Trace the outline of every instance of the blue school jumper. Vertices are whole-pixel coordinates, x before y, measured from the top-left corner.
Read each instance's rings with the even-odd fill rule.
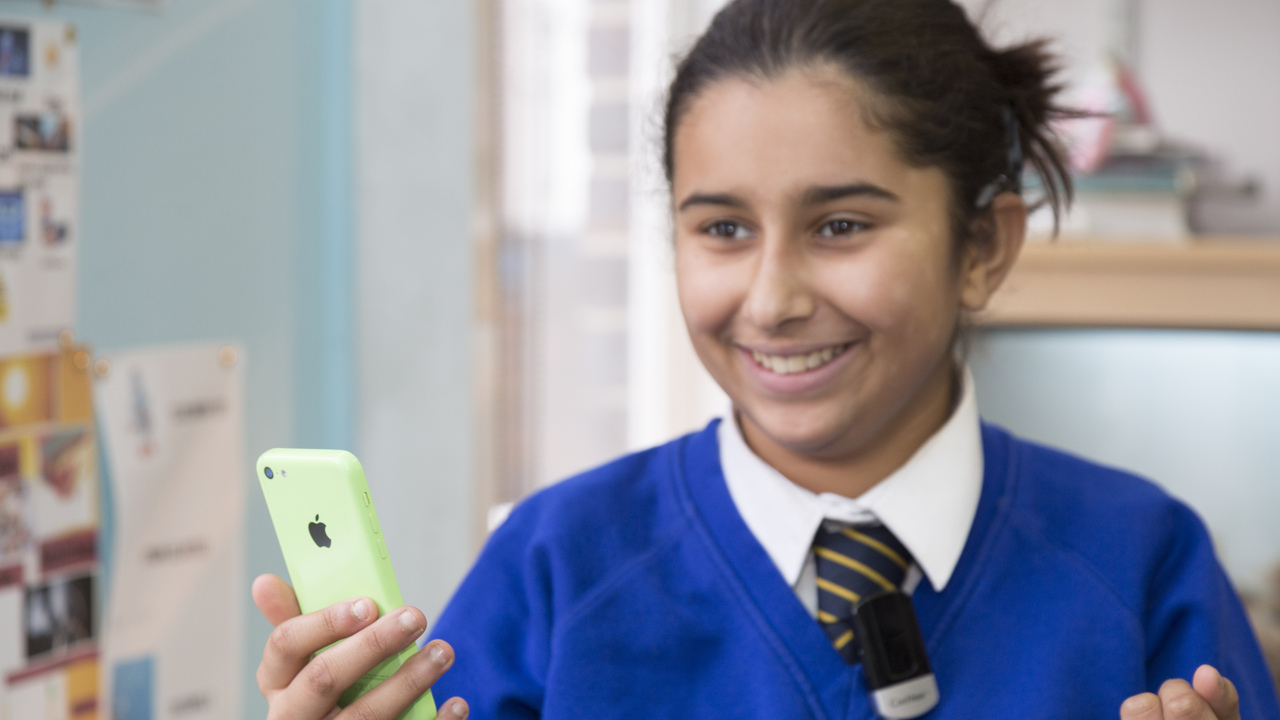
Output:
[[[658,448],[631,455],[540,492],[521,503],[493,536],[433,630],[456,649],[456,663],[434,688],[438,700],[460,695],[471,704],[473,718],[603,719],[607,718],[792,719],[873,718],[861,669],[842,660],[740,517],[724,483],[713,425]],[[1280,719],[1274,688],[1242,608],[1215,558],[1207,532],[1193,512],[1146,481],[1017,439],[1000,428],[983,426],[985,469],[981,502],[956,571],[941,594],[924,579],[912,596],[940,688],[941,702],[927,718],[1115,718],[1124,699],[1175,677],[1189,678],[1201,663],[1213,664],[1236,683],[1246,720]]]

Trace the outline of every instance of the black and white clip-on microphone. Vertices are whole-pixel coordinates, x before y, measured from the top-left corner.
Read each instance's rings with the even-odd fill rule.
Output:
[[[910,597],[901,592],[895,591],[882,593],[863,599],[854,609],[854,624],[860,647],[863,671],[877,714],[883,718],[896,720],[919,717],[934,708],[939,702],[938,687],[928,659],[923,639]]]

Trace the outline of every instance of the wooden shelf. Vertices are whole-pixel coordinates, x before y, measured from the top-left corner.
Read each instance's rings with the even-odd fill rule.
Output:
[[[1002,289],[992,298],[989,308],[974,318],[981,327],[1050,326],[1215,329],[1280,331],[1280,239],[1200,238],[1185,243],[1081,240],[1028,243]]]

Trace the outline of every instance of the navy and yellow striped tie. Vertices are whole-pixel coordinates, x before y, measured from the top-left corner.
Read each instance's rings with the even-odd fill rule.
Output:
[[[820,526],[815,537],[813,549],[815,557],[818,594],[818,620],[843,658],[851,664],[858,661],[858,650],[852,623],[853,607],[863,598],[900,587],[912,562],[911,555],[886,527],[877,524],[846,527],[830,530]]]

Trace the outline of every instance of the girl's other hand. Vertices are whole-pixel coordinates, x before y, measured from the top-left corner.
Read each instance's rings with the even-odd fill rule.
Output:
[[[1194,674],[1192,684],[1180,679],[1167,680],[1161,687],[1158,694],[1145,693],[1131,697],[1123,703],[1120,712],[1121,720],[1240,720],[1237,691],[1232,683],[1211,666],[1202,664]]]
[[[425,616],[417,608],[405,607],[393,610],[378,618],[375,604],[368,598],[354,598],[305,615],[301,614],[293,588],[277,576],[265,574],[255,579],[251,593],[261,614],[276,627],[266,642],[257,675],[258,688],[269,703],[268,720],[318,720],[322,718],[359,718],[363,720],[393,720],[437,681],[453,663],[453,649],[440,639],[431,642],[406,662],[395,674],[346,708],[335,707],[341,693],[382,661],[412,644],[426,628]],[[456,698],[442,704],[439,713],[442,720],[463,719],[469,714],[466,702]],[[343,638],[351,639],[316,656],[317,651]]]

